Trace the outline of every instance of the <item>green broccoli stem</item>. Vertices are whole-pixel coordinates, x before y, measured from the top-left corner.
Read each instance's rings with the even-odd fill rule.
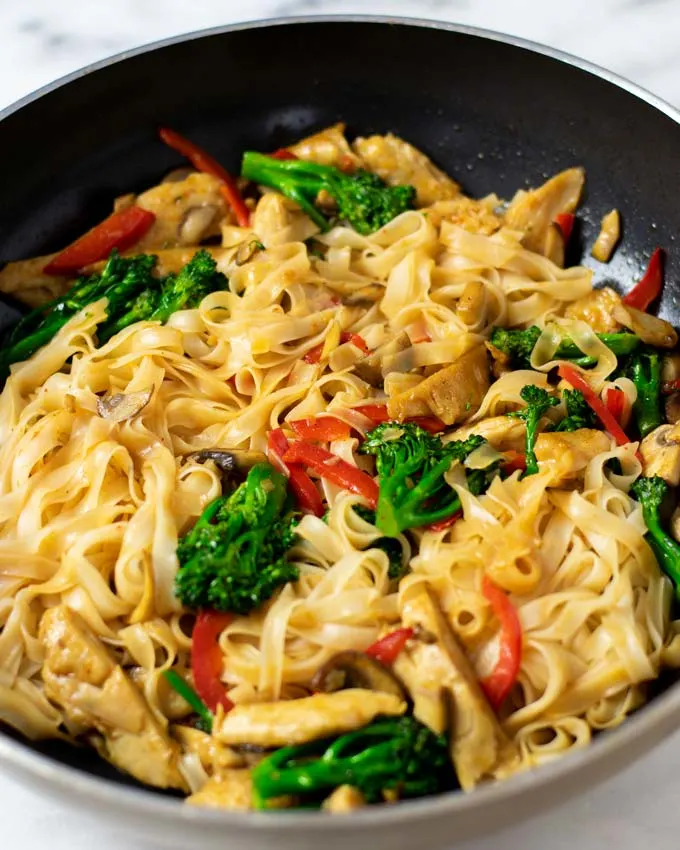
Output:
[[[526,422],[526,436],[525,449],[526,469],[523,478],[540,472],[535,450],[535,446],[538,435],[538,428],[542,418],[549,408],[559,404],[559,400],[551,395],[544,389],[530,384],[522,388],[520,395],[526,406],[523,410],[513,412],[507,415],[522,419]]]
[[[663,478],[656,476],[639,478],[631,487],[631,493],[641,504],[644,520],[648,530],[646,538],[652,549],[662,570],[668,575],[675,587],[676,598],[680,601],[680,545],[664,529],[661,520],[661,508],[669,487]]]
[[[542,332],[536,325],[525,329],[494,328],[489,341],[497,348],[508,355],[514,368],[530,368],[530,361],[533,350]],[[598,338],[618,357],[627,356],[636,350],[642,342],[635,334],[622,332],[597,334]],[[583,368],[590,368],[596,364],[596,358],[584,354],[578,346],[568,337],[561,340],[553,358],[568,360]]]
[[[163,676],[175,692],[179,694],[198,716],[198,720],[197,727],[207,734],[212,734],[213,718],[212,713],[191,686],[173,669],[164,670]]]
[[[628,375],[635,385],[637,392],[637,398],[633,407],[633,412],[640,435],[644,437],[663,423],[662,400],[662,361],[658,351],[650,348],[645,348],[632,355],[628,363],[627,370]]]

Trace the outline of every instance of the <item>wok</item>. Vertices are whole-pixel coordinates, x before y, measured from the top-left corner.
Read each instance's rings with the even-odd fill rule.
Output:
[[[680,114],[656,98],[613,75],[565,55],[509,37],[446,24],[393,19],[347,17],[276,21],[240,25],[179,37],[107,60],[37,92],[0,114],[0,261],[58,250],[109,212],[113,196],[149,187],[178,162],[176,155],[157,141],[156,127],[168,124],[197,141],[235,171],[243,149],[273,150],[339,119],[347,121],[350,134],[393,131],[419,146],[477,197],[492,191],[507,199],[521,186],[535,185],[560,169],[579,163],[587,168],[588,190],[573,260],[578,260],[582,244],[592,244],[602,215],[615,206],[624,213],[624,240],[609,267],[597,266],[597,281],[629,289],[657,244],[670,249],[661,315],[680,325],[680,258],[673,242],[680,229],[680,207],[673,191],[680,147]],[[174,846],[266,848],[346,847],[403,848],[444,846],[530,816],[609,776],[674,730],[680,718],[680,687],[670,678],[657,686],[652,701],[619,729],[599,737],[590,748],[552,764],[466,796],[456,793],[332,818],[312,813],[237,814],[196,809],[133,783],[91,753],[56,743],[31,744],[0,730],[0,764],[18,777],[99,817]],[[14,305],[0,303],[0,329],[18,317]]]

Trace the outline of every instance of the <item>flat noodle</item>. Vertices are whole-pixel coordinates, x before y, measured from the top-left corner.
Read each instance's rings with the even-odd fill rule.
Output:
[[[165,325],[139,321],[97,347],[96,326],[106,315],[106,301],[97,302],[73,318],[31,360],[15,365],[0,398],[0,719],[33,740],[87,732],[47,696],[42,676],[45,650],[38,631],[44,610],[63,604],[76,613],[131,675],[160,730],[187,714],[161,676],[169,667],[189,672],[191,638],[174,591],[177,541],[223,489],[218,469],[190,457],[202,449],[266,451],[269,431],[301,418],[331,413],[363,435],[373,424],[354,407],[365,401],[384,405],[386,398],[357,366],[364,354],[341,334],[360,333],[371,351],[403,339],[377,363],[387,396],[413,389],[428,375],[479,345],[495,325],[543,328],[528,370],[510,371],[491,384],[479,408],[467,414],[467,432],[522,405],[520,390],[529,383],[545,388],[560,338],[567,335],[598,363],[589,374],[597,391],[616,384],[635,402],[635,387],[626,377],[610,381],[617,359],[584,322],[561,318],[567,306],[592,291],[592,271],[579,267],[564,269],[523,247],[524,233],[504,227],[500,212],[492,228],[461,227],[453,205],[405,212],[368,237],[340,225],[323,234],[289,201],[269,191],[259,201],[251,229],[224,223],[220,266],[229,276],[229,288],[206,296],[198,307],[175,313]],[[627,490],[642,469],[631,446],[608,449],[590,460],[579,485],[556,486],[548,470],[529,477],[497,477],[481,497],[468,493],[460,468],[452,468],[447,479],[460,495],[464,516],[448,531],[420,530],[397,539],[411,571],[399,584],[388,577],[389,557],[373,545],[380,534],[355,512],[362,499],[322,481],[328,517],[303,516],[291,557],[301,575],[258,611],[234,618],[220,635],[224,681],[235,703],[295,698],[309,693],[314,673],[337,652],[364,649],[400,621],[400,598],[418,586],[434,587],[450,624],[481,679],[493,666],[498,640],[493,614],[481,588],[485,574],[508,593],[522,626],[524,644],[519,677],[500,718],[520,757],[515,769],[536,766],[589,743],[594,730],[614,727],[643,702],[643,684],[657,677],[663,664],[680,662],[680,634],[670,620],[671,591],[646,540],[641,510]],[[150,400],[132,419],[116,422],[99,417],[96,400],[104,394],[150,392]],[[195,791],[212,775],[195,751],[182,747],[181,772]],[[373,471],[370,461],[356,454],[361,441],[354,436],[333,442],[329,449],[348,463]],[[328,337],[338,341],[321,364],[303,360]],[[463,293],[474,293],[478,311],[472,320],[458,309]],[[256,236],[265,244],[238,266],[237,251]],[[326,255],[317,257],[304,241],[313,236]]]

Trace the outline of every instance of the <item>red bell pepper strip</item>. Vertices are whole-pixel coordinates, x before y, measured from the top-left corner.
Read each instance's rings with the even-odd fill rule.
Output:
[[[663,287],[663,251],[658,247],[652,254],[646,271],[643,277],[623,299],[624,304],[642,311],[646,311],[654,300],[660,295]]]
[[[625,407],[625,394],[623,390],[614,387],[608,389],[606,395],[606,407],[619,424],[621,423]]]
[[[211,175],[220,181],[220,190],[222,195],[235,214],[238,224],[243,227],[248,227],[250,219],[250,213],[240,193],[235,180],[214,158],[195,144],[178,133],[168,128],[163,127],[159,131],[159,135],[162,141],[188,159],[197,170]]]
[[[211,610],[204,610],[198,614],[192,634],[191,659],[195,688],[200,698],[214,714],[220,704],[226,712],[234,706],[221,680],[223,657],[218,644],[219,635],[232,622],[232,615]]]
[[[631,442],[614,416],[592,389],[580,373],[573,366],[563,363],[558,368],[558,375],[568,382],[573,388],[581,391],[587,403],[598,417],[606,429],[614,438],[618,445],[624,445]]]
[[[289,423],[292,429],[300,439],[316,442],[328,442],[339,439],[347,439],[350,435],[350,426],[346,423],[334,417],[326,416],[322,417],[310,418],[292,421]]]
[[[520,622],[516,611],[505,592],[495,584],[485,575],[482,584],[482,592],[491,605],[493,611],[501,626],[499,657],[492,673],[479,682],[492,707],[496,710],[500,707],[510,691],[517,678],[520,667],[522,647],[522,636]]]
[[[369,404],[356,407],[354,410],[366,416],[375,424],[380,424],[391,419],[388,413],[386,405]],[[419,416],[408,418],[404,421],[418,425],[433,434],[439,433],[446,429],[446,424],[436,416]]]
[[[357,347],[366,355],[370,354],[370,350],[364,340],[360,335],[342,331],[340,339],[340,344],[350,343]],[[308,351],[303,358],[304,362],[311,364],[315,364],[320,361],[324,345],[322,342]]]
[[[271,463],[281,472],[288,477],[292,490],[302,511],[320,517],[324,514],[323,502],[316,486],[310,477],[299,464],[284,464],[283,457],[288,450],[290,443],[280,428],[270,431],[268,439],[268,456]]]
[[[436,522],[424,527],[427,531],[438,532],[446,530],[453,526],[463,515],[462,511],[456,511],[452,515],[437,522]]]
[[[299,159],[296,155],[287,149],[285,148],[278,148],[275,152],[271,154],[271,158],[281,161],[294,160]]]
[[[575,215],[566,213],[556,215],[555,221],[562,234],[565,246],[568,244],[572,233],[575,221]]]
[[[82,236],[58,254],[44,267],[43,272],[49,275],[67,275],[76,273],[83,267],[107,258],[114,249],[124,251],[131,247],[145,235],[155,221],[155,214],[134,205],[114,213]]]
[[[518,470],[521,471],[526,471],[526,455],[514,450],[510,450],[505,453],[506,459],[502,466],[505,473],[509,475]]]
[[[405,647],[407,641],[413,637],[414,631],[410,628],[402,628],[390,633],[367,648],[365,653],[378,661],[385,666],[391,666]]]
[[[307,467],[312,469],[323,478],[343,489],[361,496],[366,500],[371,508],[376,509],[379,492],[379,487],[369,474],[348,463],[336,455],[318,446],[300,441],[293,441],[283,457],[284,463],[300,463]]]

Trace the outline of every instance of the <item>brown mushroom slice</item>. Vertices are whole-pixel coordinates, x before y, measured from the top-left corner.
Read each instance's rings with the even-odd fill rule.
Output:
[[[613,311],[613,317],[625,327],[632,331],[644,342],[655,347],[664,348],[674,348],[678,342],[678,336],[673,326],[668,322],[660,318],[644,312],[623,303],[618,303]]]
[[[641,441],[639,448],[639,453],[642,459],[643,469],[642,474],[646,477],[659,476],[672,486],[678,486],[680,482],[680,426],[676,425],[665,424],[656,428]]]
[[[129,393],[116,393],[97,398],[97,412],[101,418],[116,422],[121,422],[132,418],[140,413],[149,402],[153,393],[153,387],[146,390]]]
[[[667,396],[664,403],[664,411],[667,422],[674,425],[680,421],[680,392],[676,391]]]
[[[375,387],[382,386],[384,378],[391,371],[390,365],[394,355],[405,350],[411,346],[410,338],[406,332],[401,332],[395,338],[380,346],[369,355],[358,361],[354,366],[354,372],[363,380]]]
[[[392,694],[400,699],[405,700],[406,696],[405,690],[399,681],[390,670],[375,659],[369,657],[366,653],[354,650],[346,650],[333,656],[317,671],[312,680],[312,686],[315,691],[329,693],[349,688],[358,688]]]
[[[212,460],[221,472],[229,474],[237,471],[247,473],[255,464],[266,462],[267,458],[264,453],[250,450],[238,450],[209,449],[197,451],[188,456],[189,460],[201,463]]]
[[[559,214],[573,213],[578,205],[583,188],[585,177],[584,168],[570,168],[558,174],[536,189],[517,192],[505,213],[505,223],[509,228],[524,232],[523,245],[529,250],[546,255],[546,234]]]
[[[178,234],[179,242],[184,245],[196,245],[201,242],[205,234],[209,232],[212,225],[220,214],[220,211],[216,205],[212,204],[201,204],[187,209],[183,216],[179,226]]]

